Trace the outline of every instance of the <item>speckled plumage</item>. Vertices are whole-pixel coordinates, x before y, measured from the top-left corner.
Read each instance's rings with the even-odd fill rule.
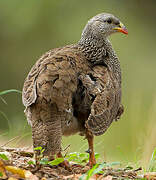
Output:
[[[91,138],[95,135],[100,135],[104,133],[113,121],[119,119],[123,111],[123,107],[121,104],[121,70],[119,61],[107,37],[114,32],[106,23],[107,19],[111,18],[114,23],[119,26],[119,20],[112,15],[103,13],[92,18],[85,27],[80,40],[77,44],[51,50],[46,53],[38,60],[29,73],[24,83],[22,99],[23,97],[23,103],[26,108],[25,112],[28,122],[31,124],[32,128],[33,143],[34,147],[42,146],[45,150],[44,154],[50,157],[57,153],[61,152],[61,139],[62,135],[70,135],[78,133],[87,137],[89,144],[90,144],[89,138]],[[89,147],[93,150],[92,144]]]

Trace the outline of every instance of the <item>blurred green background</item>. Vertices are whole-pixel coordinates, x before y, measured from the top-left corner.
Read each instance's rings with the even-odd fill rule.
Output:
[[[95,138],[95,151],[100,153],[102,158],[107,161],[117,161],[137,163],[141,161],[142,165],[146,165],[156,144],[156,58],[156,4],[155,0],[100,0],[22,0],[0,0],[0,91],[8,89],[15,89],[22,90],[24,80],[32,66],[40,56],[48,50],[57,47],[77,42],[79,40],[82,30],[88,19],[97,14],[103,12],[108,12],[117,16],[125,24],[129,31],[128,37],[119,33],[112,36],[111,41],[120,59],[121,63],[123,79],[122,88],[123,86],[123,97],[122,101],[125,107],[125,113],[118,122],[114,122],[107,132],[102,136]],[[0,143],[1,145],[9,139],[20,136],[11,143],[15,146],[22,146],[31,145],[31,129],[27,123],[26,119],[23,112],[24,108],[21,101],[21,95],[16,93],[11,93],[2,97],[8,103],[6,104],[0,100]],[[79,151],[84,152],[87,148],[87,142],[81,137],[77,135],[63,139],[63,148],[70,144],[70,151]]]

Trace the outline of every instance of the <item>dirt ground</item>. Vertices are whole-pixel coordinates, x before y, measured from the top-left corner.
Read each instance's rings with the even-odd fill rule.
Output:
[[[90,166],[84,166],[72,163],[71,164],[71,170],[68,170],[58,165],[56,166],[43,165],[36,167],[36,165],[28,163],[32,160],[32,159],[34,155],[33,152],[26,151],[25,147],[21,149],[17,148],[9,148],[5,147],[1,148],[0,149],[0,154],[5,154],[8,158],[10,160],[8,160],[4,158],[0,158],[0,179],[19,180],[60,180],[83,180],[87,179],[88,172],[90,168],[88,167]],[[96,174],[89,178],[91,180],[97,179],[101,180],[126,179],[149,179],[153,180],[156,179],[156,173],[152,173],[142,174],[142,170],[141,168],[128,170],[130,169],[114,169],[109,167],[104,169],[103,170],[104,174]]]

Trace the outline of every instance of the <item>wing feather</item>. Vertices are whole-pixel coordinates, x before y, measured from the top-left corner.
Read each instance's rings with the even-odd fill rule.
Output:
[[[113,77],[113,75],[106,67],[100,66],[95,66],[91,72],[92,73],[88,75],[81,79],[88,92],[87,92],[90,96],[94,96],[95,97],[92,103],[91,108],[90,114],[86,122],[85,126],[95,135],[100,135],[104,133],[106,131],[113,121],[117,119],[119,113],[118,113],[121,103],[121,89],[120,85],[117,80]]]

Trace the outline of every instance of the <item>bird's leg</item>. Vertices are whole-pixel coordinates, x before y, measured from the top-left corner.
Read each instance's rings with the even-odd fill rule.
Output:
[[[71,168],[69,162],[66,160],[64,160],[61,164],[60,162],[60,166],[61,166],[70,171],[71,171]],[[57,158],[64,158],[61,152],[59,152],[58,154],[57,152],[57,156],[56,154]]]
[[[90,133],[87,129],[86,136],[86,137],[88,141],[89,148],[87,152],[89,153],[89,166],[92,167],[93,167],[94,164],[95,166],[96,162],[94,151],[93,144],[94,137],[91,132]]]

